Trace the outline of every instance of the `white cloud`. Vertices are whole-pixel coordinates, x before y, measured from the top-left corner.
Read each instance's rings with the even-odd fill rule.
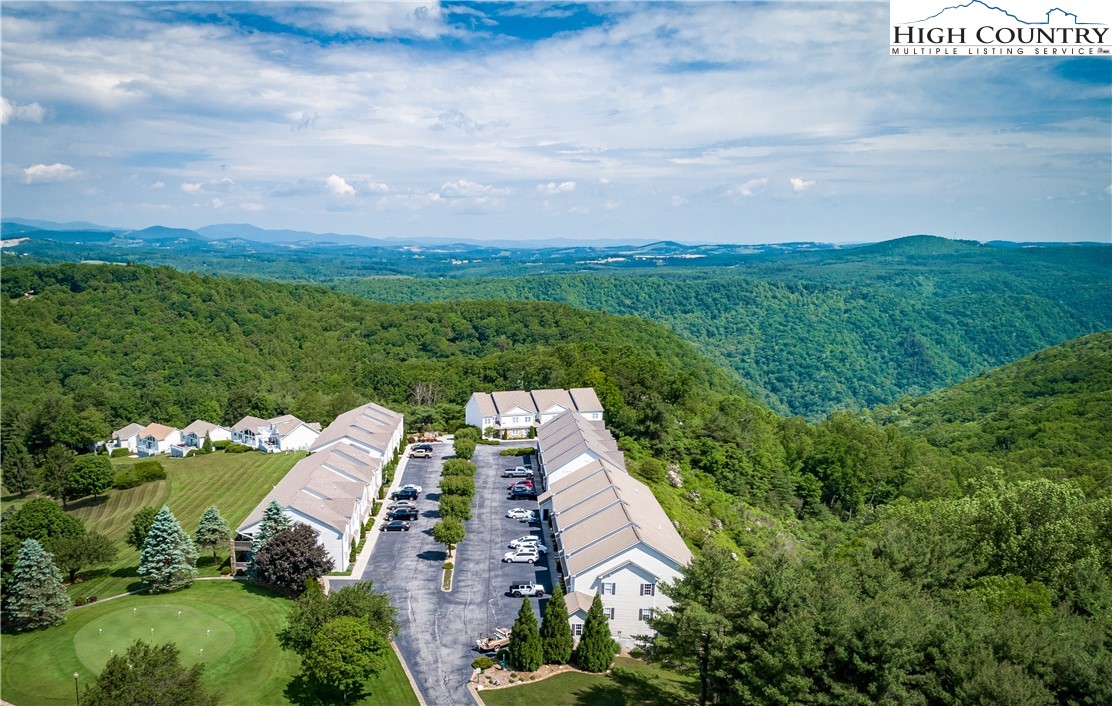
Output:
[[[327,187],[334,196],[341,197],[353,197],[356,193],[355,189],[348,184],[343,178],[334,174],[329,176],[326,181]]]
[[[611,183],[611,179],[604,177],[598,179],[598,183],[602,185],[607,185]]]
[[[157,181],[152,183],[150,188],[155,189],[161,189],[165,188],[165,183],[162,181]]]
[[[49,165],[39,163],[23,169],[25,183],[44,183],[68,181],[80,177],[82,172],[69,165],[60,163]]]
[[[390,187],[385,183],[368,180],[364,182],[364,186],[368,191],[378,193],[385,193],[390,191]]]
[[[678,195],[673,195],[671,198],[671,203],[673,207],[681,207],[686,205],[689,203],[688,199],[682,196]]]
[[[213,208],[219,208],[223,207],[224,203],[222,199],[217,198],[213,198],[211,202]]]
[[[185,182],[180,184],[180,188],[182,192],[193,194],[198,193],[202,190],[203,186],[202,182],[192,183]]]
[[[751,197],[755,196],[757,190],[768,184],[768,178],[755,178],[750,179],[731,190],[731,194],[743,197]]]
[[[604,210],[614,210],[620,207],[620,202],[615,200],[608,200],[603,204]]]
[[[811,187],[815,185],[816,181],[806,180],[802,178],[794,177],[789,180],[792,188],[795,193],[802,193]]]
[[[0,125],[6,125],[11,121],[16,120],[37,123],[41,123],[44,115],[44,109],[36,102],[21,105],[10,101],[6,98],[0,97]]]
[[[492,185],[486,185],[463,179],[443,184],[440,190],[441,194],[451,197],[464,197],[477,198],[508,194],[511,190],[507,188],[499,188]]]
[[[240,204],[240,208],[244,210],[249,211],[255,212],[264,210],[261,204],[250,202]]]
[[[567,193],[575,190],[576,186],[576,182],[572,181],[565,181],[560,183],[553,182],[537,185],[537,191],[543,194],[552,194]]]

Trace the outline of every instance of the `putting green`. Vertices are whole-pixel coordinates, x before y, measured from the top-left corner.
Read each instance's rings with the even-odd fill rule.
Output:
[[[113,654],[123,654],[134,641],[139,640],[159,644],[174,641],[180,650],[183,664],[189,666],[199,661],[214,661],[228,651],[236,640],[235,630],[225,622],[193,606],[170,603],[169,604],[140,606],[124,605],[104,613],[82,627],[74,636],[74,646],[77,656],[87,669],[95,673],[100,672]]]

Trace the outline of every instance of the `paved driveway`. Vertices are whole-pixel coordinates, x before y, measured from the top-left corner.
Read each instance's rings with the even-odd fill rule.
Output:
[[[507,594],[511,582],[533,580],[544,585],[547,594],[553,586],[547,560],[534,565],[502,563],[508,540],[526,534],[540,534],[540,527],[504,517],[510,507],[537,508],[536,501],[507,501],[506,487],[512,480],[499,477],[503,468],[518,465],[518,458],[499,456],[498,451],[507,446],[478,445],[473,461],[478,467],[472,520],[465,523],[467,538],[456,549],[453,591],[440,591],[441,567],[446,558],[444,547],[431,539],[431,528],[438,519],[439,479],[442,461],[453,453],[450,444],[435,444],[433,459],[409,459],[401,482],[423,485],[418,507],[420,517],[409,532],[383,533],[378,537],[362,579],[373,580],[377,590],[387,592],[398,609],[400,629],[396,642],[428,705],[441,706],[473,703],[466,689],[472,659],[479,655],[471,649],[476,638],[498,626],[512,626],[521,602]],[[539,621],[542,601],[531,599]],[[342,585],[342,581],[332,580],[332,586]]]

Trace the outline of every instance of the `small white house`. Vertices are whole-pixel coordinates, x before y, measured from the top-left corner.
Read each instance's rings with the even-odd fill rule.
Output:
[[[137,454],[141,457],[170,453],[170,447],[181,443],[180,430],[161,424],[153,423],[143,428],[139,434],[137,444]]]
[[[275,452],[297,450],[308,450],[320,434],[320,425],[315,423],[306,423],[292,415],[287,414],[267,420],[247,415],[231,428],[231,440],[267,452]]]
[[[187,447],[200,448],[203,444],[206,437],[212,441],[231,440],[231,429],[198,419],[193,422],[181,431],[182,444]]]
[[[131,454],[137,453],[137,449],[139,437],[144,428],[142,424],[132,423],[114,432],[109,448],[127,448]]]

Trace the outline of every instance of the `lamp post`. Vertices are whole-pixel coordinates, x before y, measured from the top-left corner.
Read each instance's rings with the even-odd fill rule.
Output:
[[[75,698],[76,706],[80,706],[78,685],[79,673],[75,671],[73,674],[73,676],[75,687]]]

